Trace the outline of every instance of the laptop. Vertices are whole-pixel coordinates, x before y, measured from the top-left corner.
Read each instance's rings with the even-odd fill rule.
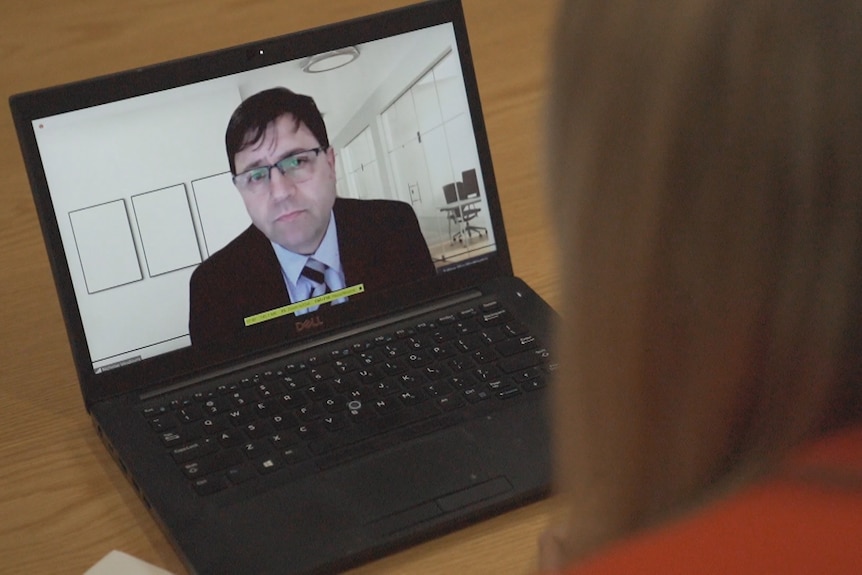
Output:
[[[86,409],[100,437],[192,573],[319,573],[340,571],[538,499],[549,493],[550,459],[546,385],[556,365],[549,343],[556,314],[531,288],[513,274],[460,0],[434,0],[358,19],[144,68],[13,96],[10,104],[53,272]],[[324,119],[330,147],[313,153],[330,168],[338,198],[334,208],[337,236],[364,247],[378,231],[391,238],[375,247],[371,265],[357,272],[344,262],[344,283],[329,292],[292,297],[284,268],[284,297],[276,305],[237,292],[255,306],[228,335],[194,341],[191,335],[192,277],[258,227],[238,188],[251,182],[233,175],[225,148],[225,130],[235,109],[258,93],[280,87],[311,98]],[[398,216],[357,237],[336,209],[346,203],[398,208]],[[284,177],[296,180],[300,162],[291,156],[268,165],[269,194]],[[409,232],[420,239],[422,256],[390,270]],[[211,284],[232,286],[242,273],[222,271]],[[211,320],[224,313],[229,304],[204,307]]]

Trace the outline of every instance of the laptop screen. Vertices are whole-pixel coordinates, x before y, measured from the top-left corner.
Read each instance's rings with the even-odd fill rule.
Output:
[[[135,95],[135,87],[118,88],[119,99],[109,94],[93,97],[95,104],[29,119],[48,196],[42,201],[58,242],[52,259],[61,261],[74,301],[73,328],[80,328],[77,361],[85,357],[94,375],[118,370],[183,350],[210,351],[297,338],[321,326],[329,330],[409,304],[408,292],[420,298],[470,284],[471,268],[499,267],[502,230],[474,83],[467,48],[458,44],[456,24],[447,22],[341,46],[318,29],[298,44],[312,50],[284,49],[285,38],[239,48],[248,65],[227,75],[206,69],[206,56],[187,63],[201,80]],[[323,131],[301,112],[257,120],[263,130],[239,124],[239,148],[226,150],[227,124],[252,117],[284,95],[312,106],[323,120]],[[350,41],[369,34],[367,27],[353,26],[361,32],[339,36]],[[314,51],[314,36],[330,38],[323,51]],[[122,85],[124,74],[100,81],[102,86]]]

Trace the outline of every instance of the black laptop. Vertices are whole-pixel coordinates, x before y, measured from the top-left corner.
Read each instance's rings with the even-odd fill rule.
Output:
[[[550,461],[545,388],[556,363],[548,345],[555,315],[546,303],[513,274],[461,5],[458,0],[433,1],[199,56],[15,96],[10,103],[60,299],[84,401],[99,434],[188,567],[195,573],[310,573],[338,571],[540,498],[549,492]],[[372,288],[371,269],[334,292],[260,306],[233,335],[197,346],[189,336],[190,279],[197,268],[254,226],[230,170],[224,142],[227,122],[238,105],[258,92],[281,86],[312,98],[324,119],[332,148],[338,197],[350,202],[398,201],[419,229],[434,268],[430,276],[411,277],[412,264],[399,270],[397,287]],[[377,261],[385,262],[390,249],[382,245]]]

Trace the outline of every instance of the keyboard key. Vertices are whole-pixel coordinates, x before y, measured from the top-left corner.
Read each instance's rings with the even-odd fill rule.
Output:
[[[216,452],[203,457],[197,460],[188,462],[181,465],[181,469],[188,478],[203,477],[239,464],[243,462],[243,455],[238,449],[230,449]]]
[[[488,349],[482,349],[474,352],[471,357],[476,363],[481,364],[486,364],[494,362],[498,359],[497,355],[492,350]]]
[[[243,427],[243,432],[251,439],[259,439],[270,434],[274,431],[267,421],[257,422],[248,424]]]
[[[478,315],[478,311],[474,308],[470,308],[463,310],[458,314],[459,318],[464,319],[469,319],[474,318]]]
[[[245,442],[247,438],[240,430],[231,428],[223,430],[216,435],[216,438],[220,445],[225,448],[238,446]]]
[[[486,385],[489,390],[493,392],[498,392],[513,386],[508,380],[498,379],[486,383]]]
[[[434,357],[439,360],[442,359],[446,359],[454,356],[456,352],[454,347],[445,343],[444,345],[433,346],[430,351],[433,356]]]
[[[487,328],[480,333],[480,337],[484,344],[495,344],[508,339],[508,335],[499,327],[490,327],[492,328]]]
[[[256,470],[261,474],[268,474],[276,471],[284,467],[284,463],[281,458],[271,457],[267,457],[256,461],[255,466]]]
[[[313,369],[309,371],[309,377],[313,383],[319,383],[325,381],[330,378],[336,375],[336,371],[333,366],[329,365],[324,365]]]
[[[527,392],[534,391],[545,387],[545,379],[542,377],[530,380],[521,384],[521,389]]]
[[[485,366],[487,367],[479,368],[473,370],[472,374],[477,381],[484,382],[492,381],[498,377],[499,373],[497,369],[492,366]]]
[[[453,324],[457,321],[455,314],[449,314],[438,319],[438,325],[444,326]]]
[[[522,393],[520,389],[516,387],[509,387],[497,392],[497,396],[501,399],[510,399],[519,395]]]
[[[357,375],[361,384],[368,385],[375,383],[384,377],[384,373],[382,370],[372,366],[361,369],[356,372]]]
[[[267,455],[273,451],[273,446],[265,439],[261,439],[249,442],[242,444],[239,448],[248,459],[256,459]]]
[[[340,430],[346,427],[348,423],[347,419],[343,415],[337,414],[339,415],[333,415],[322,418],[321,423],[326,430],[331,432]]]
[[[510,318],[507,310],[501,308],[484,313],[480,318],[480,323],[487,325],[495,325],[503,323]]]
[[[149,423],[153,430],[157,432],[163,432],[167,430],[175,428],[178,424],[178,422],[174,416],[170,414],[164,414],[150,419]]]
[[[320,383],[307,387],[304,394],[312,401],[319,401],[332,395],[333,393],[332,389],[324,383]]]
[[[465,371],[473,367],[474,363],[468,358],[455,358],[447,362],[447,366],[455,373],[460,373]]]
[[[175,410],[175,411],[187,407],[193,403],[192,397],[182,397],[180,398],[176,398],[170,401],[170,409]]]
[[[335,393],[342,394],[351,389],[357,388],[360,384],[359,378],[353,373],[342,376],[335,377],[329,382]]]
[[[382,416],[393,413],[401,408],[401,404],[395,399],[380,398],[373,401],[371,405],[378,414]]]
[[[474,380],[468,373],[463,375],[458,375],[450,377],[446,380],[447,384],[456,389],[465,389],[474,385]]]
[[[198,435],[191,436],[193,435],[183,430],[176,430],[162,433],[160,437],[162,444],[166,447],[174,447],[188,442],[200,436]]]
[[[273,428],[277,430],[285,430],[290,429],[299,425],[299,421],[295,415],[290,413],[285,413],[273,416],[270,420]]]
[[[224,416],[218,416],[216,417],[203,419],[192,427],[197,426],[203,435],[211,435],[229,427],[229,423]]]
[[[235,427],[240,427],[249,423],[255,419],[253,408],[249,407],[246,408],[229,410],[226,415],[231,425]]]
[[[451,411],[459,408],[466,404],[466,400],[460,395],[455,394],[438,398],[436,401],[437,405],[444,411]]]
[[[159,405],[157,406],[147,407],[142,410],[144,417],[148,419],[167,414],[169,412],[169,408],[165,405]]]
[[[512,374],[513,380],[517,383],[523,383],[539,378],[541,375],[541,369],[538,367],[532,367],[525,370]]]
[[[382,364],[382,369],[384,373],[388,376],[392,376],[399,375],[407,370],[407,365],[403,362],[397,359],[393,360],[388,360]]]
[[[265,419],[274,415],[282,412],[284,408],[280,402],[276,399],[271,399],[254,404],[253,408],[256,419]]]
[[[375,365],[383,361],[385,358],[379,350],[370,349],[358,354],[358,358],[362,367],[367,367]]]
[[[198,404],[192,404],[187,407],[181,409],[177,412],[177,416],[181,423],[190,423],[202,419],[204,415],[203,410]]]
[[[225,475],[232,485],[239,485],[248,481],[256,477],[257,475],[254,467],[249,464],[245,464],[233,467],[232,467],[226,471]]]
[[[343,375],[359,369],[360,364],[358,358],[351,356],[345,356],[334,361],[333,366],[337,374]]]
[[[185,463],[194,460],[199,459],[205,455],[212,453],[218,450],[218,444],[212,439],[208,438],[195,441],[191,443],[173,449],[170,453],[174,460],[178,463]]]
[[[192,484],[194,489],[199,495],[204,496],[211,495],[225,489],[228,485],[226,478],[219,476],[213,477],[205,477],[194,480]]]
[[[418,374],[405,374],[399,377],[399,381],[403,389],[412,389],[420,387],[428,382],[424,377]]]
[[[478,350],[484,345],[482,339],[477,335],[472,335],[459,338],[454,344],[459,351],[465,353],[469,353]]]
[[[295,413],[301,422],[310,422],[326,415],[326,412],[320,404],[310,403],[298,408]]]
[[[293,434],[289,432],[280,432],[269,436],[268,440],[275,448],[280,449],[294,444],[297,442],[297,438]]]
[[[489,399],[492,395],[486,390],[481,388],[475,387],[470,387],[472,388],[467,388],[462,391],[462,395],[471,403],[477,403]]]
[[[282,450],[281,455],[282,459],[289,465],[295,464],[307,460],[309,457],[308,451],[302,446],[295,446]]]
[[[347,400],[342,396],[336,396],[325,399],[322,403],[323,409],[325,409],[327,413],[333,414],[342,412],[347,409]]]
[[[537,343],[534,337],[530,336],[521,337],[509,339],[496,345],[497,352],[506,357],[537,348]]]
[[[497,364],[504,372],[509,374],[522,371],[541,364],[547,362],[549,355],[546,349],[536,349],[519,354],[509,358],[504,359]]]
[[[324,431],[319,421],[317,422],[313,422],[298,426],[293,431],[300,440],[305,441],[314,439],[322,435]]]
[[[528,333],[527,327],[522,324],[518,322],[509,322],[503,327],[504,333],[510,336],[520,336]]]
[[[352,389],[344,396],[349,406],[350,401],[359,401],[364,403],[368,403],[377,396],[377,395],[373,387],[365,387],[367,388],[356,389]]]
[[[424,401],[427,397],[425,393],[421,390],[417,390],[411,391],[407,391],[401,392],[398,396],[399,400],[406,406],[410,406],[415,405]]]
[[[414,368],[418,368],[423,367],[431,363],[432,360],[431,355],[423,351],[415,351],[410,353],[405,357],[410,367]]]
[[[452,392],[453,388],[449,385],[443,382],[437,383],[428,385],[424,387],[424,391],[431,397],[436,398],[447,395]]]
[[[311,381],[306,372],[301,372],[283,376],[280,381],[282,388],[289,392],[298,390],[304,388],[311,383]]]
[[[448,369],[444,367],[435,365],[429,365],[422,369],[421,373],[428,379],[432,381],[436,381],[441,379],[449,375],[450,373]]]
[[[286,408],[294,408],[299,406],[305,404],[307,400],[302,393],[297,391],[298,392],[293,392],[284,394],[280,397],[280,401],[282,405]]]
[[[385,396],[390,395],[399,391],[397,383],[385,380],[374,383],[371,388],[376,396],[381,397]]]

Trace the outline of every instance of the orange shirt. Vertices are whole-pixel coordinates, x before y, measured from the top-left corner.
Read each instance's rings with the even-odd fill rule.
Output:
[[[717,575],[740,574],[779,574],[783,575],[862,574],[862,425],[858,425],[800,448],[780,471],[724,500],[718,501],[685,518],[645,532],[611,546],[606,550],[566,570],[565,575],[650,574],[672,575],[677,574]]]

